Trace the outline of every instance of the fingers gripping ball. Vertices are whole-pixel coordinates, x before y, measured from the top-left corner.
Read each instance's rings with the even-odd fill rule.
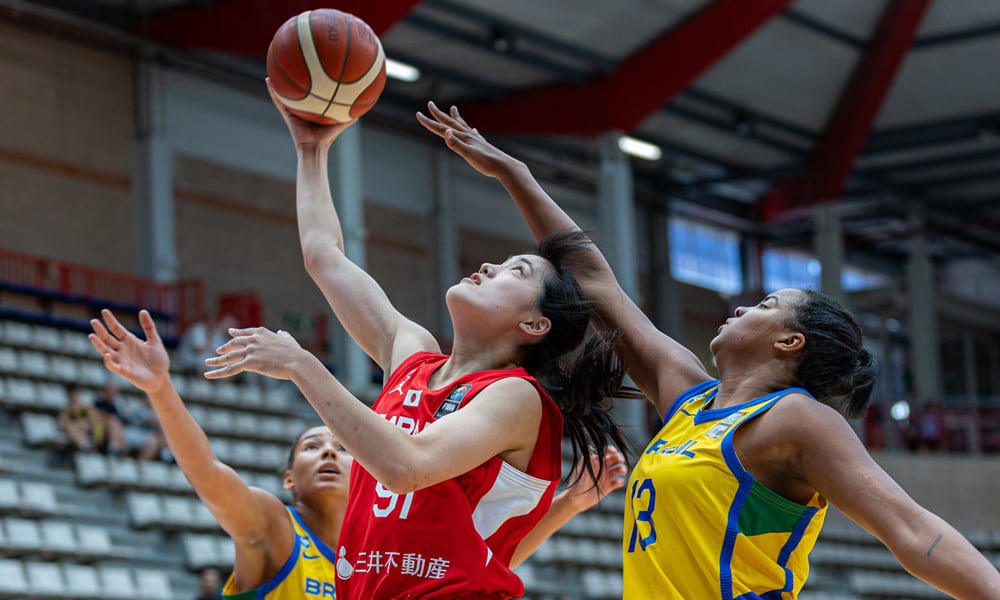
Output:
[[[280,101],[294,114],[307,120],[324,124],[333,124],[348,121],[364,114],[375,104],[385,85],[385,55],[379,39],[365,22],[355,16],[333,9],[319,9],[304,12],[288,20],[278,29],[269,47],[267,58],[267,74]]]

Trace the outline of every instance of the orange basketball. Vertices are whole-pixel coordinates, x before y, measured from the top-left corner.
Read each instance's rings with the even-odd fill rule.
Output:
[[[275,34],[268,49],[267,72],[270,82],[280,101],[294,114],[310,121],[325,124],[344,122],[363,115],[375,104],[385,85],[385,56],[380,41],[368,24],[353,15],[333,9],[318,9],[304,12],[286,21]]]

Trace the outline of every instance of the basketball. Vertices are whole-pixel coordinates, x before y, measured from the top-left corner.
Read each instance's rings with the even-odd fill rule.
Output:
[[[291,113],[310,121],[323,124],[336,124],[360,117],[373,106],[384,88],[386,76],[384,51],[378,38],[368,24],[353,15],[334,9],[318,9],[304,12],[286,21],[276,32],[269,46],[267,57],[267,73],[274,91],[281,102]]]

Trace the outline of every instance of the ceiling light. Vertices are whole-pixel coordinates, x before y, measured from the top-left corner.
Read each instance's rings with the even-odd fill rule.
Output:
[[[628,136],[621,136],[618,141],[618,146],[621,151],[627,154],[646,160],[652,161],[659,160],[662,156],[662,151],[657,145]]]
[[[420,71],[415,67],[411,65],[388,58],[387,57],[385,63],[387,76],[395,79],[407,82],[413,82],[420,78]]]

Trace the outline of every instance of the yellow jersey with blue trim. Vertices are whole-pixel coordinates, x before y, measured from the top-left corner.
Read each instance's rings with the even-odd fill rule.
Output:
[[[223,599],[231,600],[335,600],[335,571],[336,555],[322,540],[310,531],[293,507],[286,506],[296,537],[292,552],[278,573],[269,581],[252,590],[236,593],[233,587],[233,579],[231,575],[223,589]]]
[[[733,446],[733,436],[741,425],[762,414],[790,393],[809,393],[801,388],[786,389],[734,406],[710,408],[720,382],[711,379],[683,392],[673,403],[659,432],[645,449],[628,481],[623,542],[624,598],[649,599],[795,600],[809,573],[808,556],[821,529],[828,504],[818,493],[805,505],[793,502],[761,484],[742,466]]]

